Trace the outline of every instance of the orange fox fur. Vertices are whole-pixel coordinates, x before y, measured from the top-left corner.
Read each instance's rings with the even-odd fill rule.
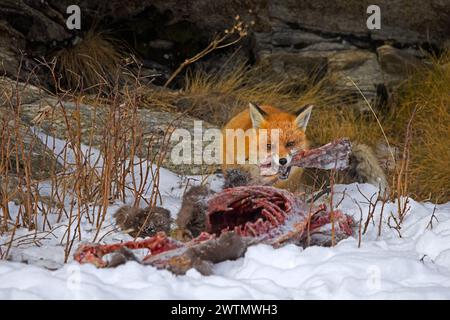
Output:
[[[226,129],[241,129],[246,132],[249,129],[256,129],[255,135],[246,139],[245,148],[245,158],[248,160],[250,153],[249,149],[250,139],[258,139],[260,129],[266,129],[268,137],[267,145],[261,147],[257,142],[258,148],[267,148],[267,154],[272,153],[272,162],[277,165],[288,165],[294,152],[299,151],[308,147],[308,141],[305,132],[311,113],[313,106],[309,105],[305,107],[297,114],[291,114],[269,105],[264,105],[258,106],[250,103],[249,108],[236,115],[223,127],[223,139],[224,155],[229,157],[231,152],[235,160],[237,155],[237,148],[236,143],[234,149],[226,148],[232,141],[227,140]],[[293,167],[287,180],[278,180],[278,174],[267,176],[261,176],[259,168],[256,164],[227,164],[224,160],[223,171],[226,175],[228,170],[237,168],[249,176],[249,182],[253,184],[257,183],[275,185],[273,186],[293,191],[297,191],[300,186],[300,178],[304,170],[297,167]],[[278,143],[270,139],[272,130],[278,129],[279,135]],[[278,147],[278,153],[271,152]]]
[[[301,177],[303,173],[303,169],[296,167],[292,167],[289,177],[285,180],[279,179],[279,174],[261,176],[259,165],[250,163],[240,164],[235,163],[229,164],[225,162],[227,156],[236,159],[237,153],[237,146],[226,148],[234,141],[229,141],[231,137],[227,137],[226,130],[231,129],[253,130],[254,135],[249,136],[245,142],[245,159],[248,160],[250,153],[250,139],[254,139],[259,148],[266,148],[271,157],[272,164],[288,166],[294,153],[308,148],[308,140],[305,133],[313,107],[312,105],[307,105],[296,114],[289,113],[269,105],[260,106],[250,103],[248,108],[235,116],[224,126],[223,131],[222,168],[225,175],[225,187],[247,184],[267,184],[294,192],[301,190]],[[388,191],[388,185],[386,177],[378,162],[377,158],[368,146],[354,143],[348,173],[351,179],[356,182],[367,182],[379,187],[381,195]],[[268,137],[267,145],[258,145],[260,129],[266,129]],[[278,142],[269,140],[273,129],[278,129],[279,135]],[[231,177],[238,175],[239,179]],[[273,152],[278,148],[278,152]]]

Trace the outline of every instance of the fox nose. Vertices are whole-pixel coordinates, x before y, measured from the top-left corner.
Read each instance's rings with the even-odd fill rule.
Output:
[[[285,158],[280,158],[279,161],[280,166],[281,165],[285,165],[287,163],[287,159]]]

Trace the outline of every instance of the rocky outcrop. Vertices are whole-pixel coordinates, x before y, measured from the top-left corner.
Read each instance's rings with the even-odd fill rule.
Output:
[[[426,66],[424,53],[412,48],[399,49],[387,44],[373,48],[352,44],[341,37],[325,38],[306,32],[283,32],[273,34],[270,40],[266,35],[254,34],[260,41],[256,49],[260,54],[256,56],[260,62],[268,64],[273,71],[291,79],[304,79],[308,77],[316,81],[326,77],[333,80],[333,88],[341,92],[346,99],[346,103],[354,104],[361,110],[367,110],[368,107],[364,97],[375,107],[386,102],[387,95],[393,91],[402,81],[406,79],[414,72]]]
[[[14,80],[10,78],[6,77],[0,77],[0,106],[8,106],[14,108],[22,104],[29,104],[49,97],[43,89],[33,85]]]
[[[379,88],[384,85],[381,69],[378,63],[376,54],[367,50],[344,50],[331,55],[328,62],[328,72],[331,76],[336,77],[336,85],[337,89],[345,93],[350,97],[348,102],[353,102],[357,104],[360,110],[368,111],[369,107],[364,99],[368,99],[372,106],[376,106],[380,104]]]
[[[65,26],[66,6],[63,11],[55,10],[51,1],[19,0],[3,0],[0,10],[0,19],[8,22],[10,26],[19,32],[31,43],[44,43],[50,41],[62,41],[70,36],[69,32]]]
[[[10,27],[8,23],[0,20],[0,75],[4,74],[13,75],[18,73],[20,62],[20,50],[25,50],[25,40],[23,34]]]
[[[345,0],[333,1],[323,0],[235,1],[203,0],[194,1],[166,0],[97,1],[81,0],[76,2],[81,9],[82,30],[68,30],[65,25],[67,7],[74,2],[70,0],[50,0],[46,1],[28,0],[4,0],[0,9],[0,71],[9,75],[15,75],[20,63],[20,49],[28,54],[22,64],[22,69],[33,62],[31,58],[50,54],[54,49],[74,45],[74,38],[82,41],[84,33],[95,23],[97,27],[107,26],[117,38],[126,41],[142,56],[145,74],[162,74],[153,82],[162,85],[172,69],[204,48],[213,35],[222,32],[233,24],[237,15],[245,22],[253,22],[249,37],[240,43],[244,57],[250,61],[267,62],[273,71],[292,79],[308,77],[314,74],[315,81],[327,75],[337,78],[336,88],[343,91],[357,106],[364,109],[365,102],[356,86],[361,90],[365,97],[375,105],[380,104],[387,94],[410,73],[411,68],[421,64],[420,55],[414,47],[441,48],[450,40],[450,2],[439,0],[422,1],[418,0],[381,0],[376,3],[381,8],[381,30],[368,30],[366,23],[368,16],[367,7],[373,3],[369,0]],[[217,65],[221,65],[222,60],[215,52],[206,57]]]
[[[40,89],[34,86],[14,81],[5,77],[0,77],[0,145],[3,150],[3,154],[9,153],[9,158],[8,173],[14,175],[20,174],[24,175],[26,166],[29,164],[31,169],[30,173],[32,179],[47,179],[53,172],[58,172],[61,167],[57,162],[54,154],[39,138],[28,124],[24,122],[21,116],[21,104],[33,103],[46,97],[46,94]]]
[[[272,28],[296,29],[318,33],[328,36],[337,35],[359,37],[369,37],[374,40],[392,40],[403,43],[414,43],[432,41],[439,42],[448,38],[450,27],[448,23],[450,19],[450,5],[449,1],[433,0],[428,1],[412,0],[402,0],[398,1],[382,0],[374,2],[369,0],[346,0],[336,1],[318,0],[314,1],[300,0],[283,0],[281,1],[270,1],[267,5],[267,14],[270,18]],[[368,5],[377,4],[381,10],[381,30],[367,30],[366,21],[368,16],[366,12]]]
[[[374,4],[371,0],[340,0],[336,1],[320,0],[315,0],[241,1],[200,0],[196,1],[164,0],[134,0],[125,2],[118,0],[113,0],[103,3],[84,0],[78,2],[87,18],[96,15],[114,20],[129,19],[149,10],[158,11],[163,15],[165,25],[172,25],[182,21],[192,22],[203,32],[212,34],[229,27],[230,21],[235,15],[239,14],[245,19],[253,19],[257,24],[257,30],[261,32],[273,32],[301,30],[328,36],[351,36],[364,38],[369,37],[375,40],[392,40],[403,43],[434,42],[438,43],[447,38],[450,32],[450,5],[449,1],[435,0],[426,1],[414,0],[400,0],[396,1],[380,0],[375,3],[381,8],[382,25],[380,30],[368,30],[366,24],[368,6]],[[66,6],[73,3],[69,0],[46,1],[60,12],[65,12]]]
[[[387,87],[391,91],[397,87],[403,80],[407,78],[413,73],[421,69],[427,67],[427,63],[422,59],[424,54],[414,49],[400,50],[388,45],[384,45],[377,48],[377,54],[383,76],[383,80]]]
[[[2,128],[0,135],[0,143],[2,150],[2,154],[9,154],[9,157],[2,159],[8,161],[7,168],[3,166],[2,170],[6,170],[3,174],[7,174],[13,176],[21,175],[23,178],[26,174],[30,174],[30,178],[40,180],[49,178],[53,173],[57,173],[61,168],[56,159],[55,155],[39,138],[33,131],[18,118],[14,117],[14,113],[5,108],[0,107],[0,128]]]
[[[204,43],[209,37],[230,27],[237,14],[245,21],[254,21],[253,31],[260,35],[255,37],[256,48],[269,45],[274,48],[299,48],[341,37],[354,43],[365,44],[372,41],[391,41],[402,45],[428,43],[440,46],[449,39],[450,29],[450,2],[439,0],[422,1],[418,0],[381,0],[376,3],[381,8],[381,30],[369,30],[366,25],[368,15],[366,10],[374,1],[366,0],[345,0],[333,1],[323,0],[235,1],[203,0],[194,1],[166,0],[133,0],[124,2],[120,0],[100,1],[81,0],[76,3],[81,8],[82,22],[82,31],[91,26],[95,21],[97,25],[104,23],[117,28],[116,35],[127,36],[119,30],[127,25],[138,46],[144,45],[159,50],[173,50],[180,43],[189,43],[189,39],[201,37]],[[27,47],[37,53],[42,53],[42,46],[53,46],[71,39],[78,31],[69,31],[65,25],[67,6],[74,4],[72,0],[50,0],[46,1],[28,0],[3,0],[0,10],[0,22],[28,41]],[[261,53],[256,49],[256,55]]]
[[[171,138],[175,129],[183,129],[185,133],[189,135],[192,140],[191,151],[194,152],[193,138],[196,119],[181,113],[152,110],[145,108],[134,109],[124,104],[119,106],[113,107],[109,105],[99,105],[93,101],[83,103],[67,100],[61,102],[53,98],[47,98],[30,103],[21,105],[21,119],[30,125],[38,123],[37,127],[44,132],[59,139],[72,140],[70,129],[75,133],[81,131],[80,139],[83,144],[98,148],[102,151],[106,140],[114,136],[119,137],[130,135],[131,130],[136,130],[137,135],[142,134],[142,147],[136,140],[136,155],[141,158],[150,157],[157,163],[160,156],[162,157],[161,165],[175,172],[182,174],[196,174],[209,173],[210,167],[192,164],[179,164],[172,161],[171,154],[173,147],[179,144],[179,140]],[[204,121],[198,122],[204,130],[216,127]],[[114,127],[115,133],[111,132],[114,119],[118,122]],[[211,143],[206,141],[201,145],[205,146]],[[129,149],[126,154],[130,154]]]

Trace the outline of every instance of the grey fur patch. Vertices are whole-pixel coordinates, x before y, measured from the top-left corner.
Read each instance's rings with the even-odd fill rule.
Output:
[[[182,203],[181,208],[178,214],[176,221],[178,228],[184,230],[188,230],[192,236],[196,237],[203,231],[205,231],[206,227],[205,223],[207,207],[207,198],[214,193],[206,186],[193,186],[184,194]]]
[[[369,183],[375,186],[380,189],[380,195],[383,195],[385,191],[388,196],[388,188],[389,188],[386,176],[379,163],[371,148],[366,145],[362,144],[358,144],[353,144],[353,145],[349,163],[350,167],[348,171],[352,179],[358,182],[363,183]]]
[[[134,237],[138,236],[143,237],[152,236],[161,231],[168,233],[170,232],[170,226],[171,222],[170,211],[161,207],[154,207],[153,209],[149,207],[145,208],[132,207],[128,206],[123,206],[117,210],[114,216],[117,225],[120,229]]]
[[[239,169],[228,169],[224,174],[225,181],[224,182],[224,188],[229,188],[249,185],[251,181],[250,173]]]

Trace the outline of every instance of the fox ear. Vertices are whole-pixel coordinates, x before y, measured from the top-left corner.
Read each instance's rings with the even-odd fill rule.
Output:
[[[265,119],[265,116],[268,114],[263,110],[256,104],[250,102],[249,105],[250,117],[254,128],[260,128],[262,123]]]
[[[307,105],[302,108],[301,108],[297,114],[297,117],[294,121],[294,122],[298,127],[304,131],[306,130],[311,114],[313,107],[313,105]]]

